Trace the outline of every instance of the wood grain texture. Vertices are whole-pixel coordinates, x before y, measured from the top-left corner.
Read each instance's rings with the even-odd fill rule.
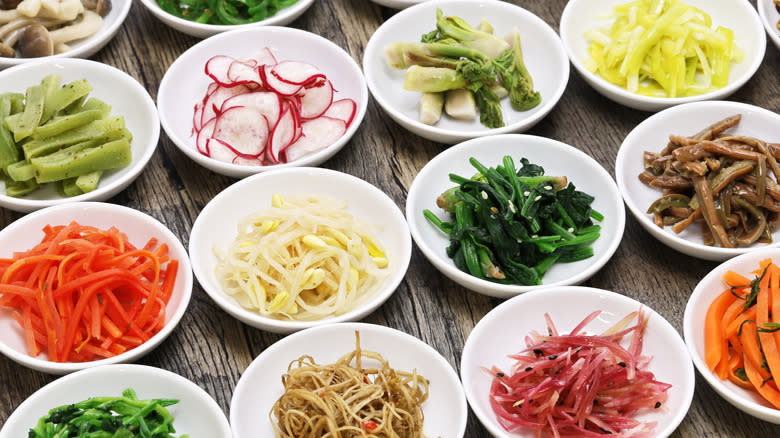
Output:
[[[174,371],[204,387],[227,413],[234,386],[250,361],[281,336],[258,331],[239,322],[218,308],[196,283],[190,308],[179,326],[163,344],[139,362]],[[458,370],[463,345],[474,324],[501,301],[467,291],[439,274],[415,247],[409,271],[393,297],[364,321],[396,328],[414,335],[433,346]],[[700,278],[716,265],[667,250],[628,215],[624,238],[612,260],[585,285],[616,291],[648,304],[664,316],[680,333],[686,299]],[[126,205],[147,213],[162,221],[187,245],[192,224],[205,203],[235,180],[212,173],[191,161],[162,133],[156,154],[137,181],[110,202]],[[381,188],[403,209],[412,179],[427,162],[447,146],[413,136],[388,118],[372,99],[364,121],[348,146],[323,166],[357,176]],[[573,69],[564,95],[552,112],[528,133],[567,142],[591,155],[614,176],[614,163],[619,146],[628,132],[650,114],[616,105],[591,89]],[[155,19],[139,2],[134,2],[129,16],[113,41],[93,58],[126,71],[144,85],[154,99],[168,65],[199,40],[174,31]],[[319,0],[291,26],[320,34],[346,49],[360,64],[364,47],[376,28],[396,12],[364,0]],[[780,437],[780,427],[749,417],[724,402],[697,373],[696,392],[690,412],[672,437]],[[33,371],[0,357],[0,425],[27,396],[53,380],[52,376]],[[777,73],[780,54],[770,42],[762,68],[730,99],[754,104],[776,112],[780,111],[780,82]],[[556,30],[566,0],[512,0],[540,17]],[[489,436],[471,413],[466,438],[485,438]],[[22,215],[0,209],[0,227],[4,227]]]

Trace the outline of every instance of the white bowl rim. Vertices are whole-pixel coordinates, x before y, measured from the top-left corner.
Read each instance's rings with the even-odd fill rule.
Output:
[[[637,220],[655,237],[667,246],[678,245],[681,249],[675,249],[688,255],[703,254],[695,257],[710,260],[722,260],[758,249],[753,247],[729,248],[710,246],[692,242],[682,238],[667,229],[661,229],[656,226],[642,208],[637,205],[628,190],[623,184],[623,179],[621,175],[625,173],[629,159],[626,144],[630,141],[636,143],[639,138],[639,130],[644,124],[653,122],[657,119],[669,117],[669,115],[683,114],[704,107],[724,107],[733,108],[737,111],[759,112],[780,120],[780,115],[764,108],[741,102],[716,100],[691,102],[667,108],[651,115],[634,128],[624,139],[619,148],[616,157],[615,171],[617,184],[625,204]],[[780,240],[760,247],[762,248],[780,247]]]
[[[17,412],[22,412],[47,396],[50,392],[58,390],[62,386],[66,386],[70,381],[84,379],[96,374],[103,374],[110,375],[115,372],[130,372],[155,375],[162,378],[171,380],[188,389],[190,393],[206,403],[211,410],[219,413],[220,425],[226,437],[230,437],[230,425],[224,413],[215,400],[202,388],[190,380],[176,373],[160,368],[139,364],[113,364],[83,369],[57,379],[45,385],[37,390],[26,399],[13,411],[0,431],[0,438],[4,435],[3,431],[7,425],[13,424],[14,418]]]
[[[144,106],[138,111],[151,119],[149,139],[154,142],[146,147],[142,155],[133,158],[132,164],[116,170],[124,175],[109,184],[99,186],[96,190],[76,196],[42,200],[9,197],[4,193],[0,193],[0,205],[19,211],[28,211],[67,203],[96,200],[124,186],[131,184],[142,172],[156,151],[159,142],[160,126],[160,120],[156,106],[146,89],[134,78],[127,73],[113,66],[92,60],[79,58],[41,58],[35,61],[22,64],[0,71],[0,78],[6,75],[42,67],[48,64],[61,64],[74,69],[90,69],[90,74],[106,75],[124,80],[122,85],[132,89]],[[140,136],[136,134],[133,141],[139,141]],[[115,114],[120,116],[124,114]]]
[[[556,286],[544,288],[511,298],[490,310],[474,327],[466,340],[462,351],[461,362],[461,378],[466,396],[470,406],[482,425],[496,438],[511,436],[499,426],[489,414],[473,407],[477,403],[472,402],[475,396],[471,391],[464,378],[465,362],[478,336],[485,330],[486,325],[483,321],[488,322],[495,318],[505,309],[512,308],[518,302],[533,299],[538,295],[556,293],[573,292],[605,297],[612,301],[619,301],[632,304],[637,307],[641,307],[647,311],[648,320],[654,317],[668,330],[676,334],[675,340],[679,342],[679,346],[684,350],[686,349],[684,342],[679,333],[664,317],[653,309],[630,297],[616,292],[598,288],[583,286]],[[687,407],[674,417],[674,426],[669,432],[673,432],[684,419],[693,400],[694,393],[695,371],[692,361],[688,360],[685,372],[687,380],[691,382],[690,391],[684,394],[683,406]],[[655,359],[660,359],[657,355]]]
[[[415,336],[394,328],[375,324],[360,322],[341,322],[337,323],[320,325],[305,329],[289,335],[273,344],[260,353],[249,365],[244,371],[235,387],[231,401],[230,418],[230,424],[237,424],[239,420],[233,416],[237,410],[232,408],[236,400],[240,400],[244,391],[252,390],[246,386],[246,382],[242,377],[263,364],[260,358],[275,355],[277,350],[283,349],[287,344],[297,342],[299,338],[306,338],[311,332],[320,331],[374,331],[383,335],[396,336],[405,341],[418,345],[430,354],[440,365],[447,370],[449,380],[456,382],[461,398],[462,409],[458,412],[456,417],[460,419],[460,436],[462,437],[467,425],[468,402],[464,390],[457,373],[447,359],[431,346]]]
[[[259,21],[235,25],[213,24],[206,24],[188,20],[173,15],[162,9],[156,0],[141,0],[142,3],[155,15],[162,20],[170,21],[180,27],[188,28],[197,31],[201,34],[226,32],[234,30],[240,30],[268,25],[280,25],[291,16],[297,16],[301,14],[313,4],[314,0],[299,0],[292,5],[279,10],[275,15]]]
[[[276,169],[256,174],[236,182],[218,194],[203,208],[193,224],[190,235],[189,248],[193,271],[201,287],[219,307],[231,315],[255,327],[283,333],[302,330],[318,326],[352,321],[356,318],[362,318],[372,312],[393,295],[403,280],[411,260],[412,246],[408,225],[401,211],[390,197],[372,184],[355,176],[334,170],[316,167],[294,167],[282,169]],[[215,290],[208,286],[201,260],[211,255],[193,255],[194,250],[193,245],[200,239],[202,218],[218,207],[218,203],[232,192],[241,190],[244,186],[251,186],[258,179],[273,178],[282,173],[286,174],[305,173],[316,173],[319,177],[340,178],[362,186],[384,202],[395,207],[391,210],[399,224],[403,224],[404,252],[400,254],[403,258],[399,263],[398,271],[390,274],[380,288],[370,297],[359,306],[343,314],[313,321],[287,321],[266,317],[245,308],[230,300],[228,296],[220,289]]]
[[[27,367],[53,374],[62,374],[105,365],[122,363],[137,359],[153,350],[170,335],[177,326],[187,310],[192,293],[193,277],[188,253],[176,235],[161,222],[147,214],[129,207],[114,204],[98,202],[82,202],[78,203],[68,203],[44,208],[30,213],[15,221],[0,231],[0,240],[7,234],[12,234],[18,229],[26,227],[28,221],[40,217],[56,215],[62,210],[95,208],[109,211],[116,215],[125,215],[152,225],[160,236],[160,241],[164,241],[172,249],[171,253],[178,252],[183,255],[179,259],[179,272],[185,275],[177,275],[177,287],[183,287],[181,305],[177,307],[161,330],[144,343],[132,349],[113,357],[86,362],[66,362],[60,363],[28,356],[27,352],[21,352],[10,348],[4,343],[0,341],[0,352],[12,360]]]
[[[756,72],[763,62],[766,48],[766,36],[764,32],[757,33],[759,43],[756,48],[756,54],[745,74],[722,88],[698,95],[682,97],[660,97],[646,96],[630,92],[622,87],[611,83],[602,77],[591,72],[577,56],[573,51],[570,45],[566,43],[568,39],[568,22],[578,19],[570,16],[575,5],[579,0],[569,0],[564,8],[560,21],[559,29],[564,48],[571,62],[581,75],[588,78],[597,83],[605,90],[618,96],[622,99],[635,102],[644,106],[663,107],[698,101],[724,98],[743,86]],[[758,14],[748,2],[734,1],[734,6],[740,6],[750,12],[754,27],[761,27],[761,21]]]
[[[178,149],[198,164],[208,168],[212,167],[221,170],[217,173],[245,176],[277,169],[307,166],[314,162],[333,153],[334,148],[339,149],[350,140],[359,127],[366,113],[368,104],[368,91],[365,78],[360,67],[348,52],[333,42],[317,34],[300,29],[281,26],[255,26],[223,32],[200,41],[183,52],[168,68],[162,78],[157,93],[157,106],[160,122],[166,134]],[[249,36],[256,33],[255,38],[259,38],[262,34],[268,32],[287,34],[292,38],[310,38],[329,47],[349,61],[345,64],[358,73],[361,80],[360,96],[349,97],[358,105],[355,114],[346,132],[335,142],[329,146],[313,154],[305,156],[295,161],[268,166],[246,166],[223,162],[205,156],[198,152],[194,145],[188,146],[188,142],[180,138],[163,111],[160,97],[165,98],[164,90],[173,79],[169,74],[181,60],[192,55],[204,47],[216,47],[224,40],[228,40],[245,35]]]
[[[777,48],[780,49],[780,29],[777,28],[777,23],[771,23],[769,15],[766,14],[766,8],[773,8],[775,4],[770,0],[758,0],[756,5],[760,18],[769,37]]]
[[[559,57],[564,67],[562,74],[564,80],[559,83],[557,89],[549,96],[543,96],[542,102],[533,116],[521,119],[514,123],[498,128],[486,128],[464,131],[453,131],[425,124],[414,118],[409,118],[392,107],[377,90],[372,77],[366,74],[366,82],[371,94],[383,110],[430,136],[453,136],[463,140],[483,136],[510,133],[530,127],[545,117],[559,101],[565,91],[570,75],[570,69],[564,46],[560,38],[553,28],[536,15],[520,6],[498,0],[482,0],[478,1],[468,0],[424,0],[398,12],[388,19],[378,27],[364,48],[363,67],[363,72],[372,71],[366,65],[368,57],[364,54],[378,49],[373,49],[377,43],[373,36],[385,27],[393,25],[397,22],[401,22],[409,15],[416,14],[417,10],[433,6],[445,6],[452,3],[468,3],[472,2],[477,6],[481,4],[506,10],[513,10],[524,17],[529,21],[537,24],[536,31],[541,31],[548,37],[557,42],[558,51],[549,55]]]
[[[724,381],[720,380],[708,367],[696,350],[693,339],[699,336],[704,332],[695,335],[696,329],[693,325],[693,314],[696,310],[693,305],[703,293],[703,284],[711,282],[722,277],[725,272],[747,260],[755,260],[755,265],[757,269],[759,261],[772,256],[777,257],[780,261],[780,249],[773,247],[765,247],[737,256],[721,263],[704,276],[694,288],[684,309],[683,322],[683,331],[686,345],[694,365],[712,388],[725,400],[744,412],[756,416],[773,419],[772,423],[780,423],[780,410],[761,405],[738,396],[728,389]],[[711,305],[711,300],[707,305]]]
[[[498,135],[474,138],[457,144],[442,152],[428,162],[418,173],[407,192],[412,193],[416,192],[415,188],[432,169],[433,164],[447,157],[459,155],[462,147],[482,142],[505,138],[515,139],[518,143],[529,140],[545,143],[551,147],[557,147],[579,157],[586,162],[590,162],[597,173],[612,182],[610,189],[620,207],[616,210],[621,213],[616,219],[616,228],[611,237],[612,241],[600,260],[595,258],[589,268],[565,280],[554,283],[545,283],[533,286],[499,284],[483,280],[461,271],[445,260],[440,259],[424,239],[415,226],[410,226],[410,232],[417,246],[435,267],[450,276],[455,276],[468,283],[483,288],[488,288],[495,291],[488,295],[503,298],[508,298],[534,290],[565,286],[582,282],[600,270],[609,261],[616,251],[622,239],[625,227],[625,213],[618,188],[615,181],[605,168],[586,153],[565,143],[550,138],[526,134],[502,134]],[[411,206],[407,195],[406,214],[407,220],[410,224],[417,222],[407,219],[418,213],[410,211]]]
[[[119,13],[116,20],[112,22],[105,28],[105,16],[103,27],[95,34],[83,40],[76,46],[66,52],[52,55],[42,58],[0,58],[0,69],[14,67],[41,60],[46,60],[55,59],[60,60],[70,58],[79,58],[85,56],[88,52],[99,50],[94,48],[104,46],[108,44],[115,34],[123,24],[129,13],[133,2],[132,0],[122,0],[121,8],[118,9]],[[98,34],[102,34],[100,39],[95,39]],[[117,0],[113,0],[114,6]]]

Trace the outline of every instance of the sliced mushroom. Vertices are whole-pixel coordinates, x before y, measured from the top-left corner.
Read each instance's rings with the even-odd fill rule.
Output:
[[[4,57],[9,58],[15,57],[15,50],[11,47],[7,45],[0,43],[0,57]]]
[[[97,0],[97,4],[95,10],[96,13],[102,17],[104,17],[111,11],[112,5],[112,4],[111,0]]]
[[[80,18],[70,25],[54,30],[50,32],[51,38],[55,45],[85,38],[95,34],[102,27],[103,19],[96,13],[89,10],[85,10]]]
[[[27,27],[19,42],[19,47],[21,56],[27,58],[36,57],[51,56],[54,52],[54,44],[49,32],[46,27],[39,24],[34,24]]]

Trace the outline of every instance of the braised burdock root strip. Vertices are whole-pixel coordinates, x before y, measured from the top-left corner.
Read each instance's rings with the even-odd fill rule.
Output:
[[[663,190],[663,196],[652,203],[647,212],[654,215],[655,223],[661,227],[671,225],[674,232],[679,233],[695,221],[702,223],[702,233],[705,244],[729,248],[751,245],[755,242],[771,243],[773,230],[777,228],[780,209],[780,168],[776,160],[780,157],[780,144],[769,143],[753,137],[730,134],[726,131],[740,123],[741,115],[735,115],[720,121],[689,137],[670,135],[668,145],[659,153],[645,152],[644,159],[645,171],[638,176],[643,183]]]

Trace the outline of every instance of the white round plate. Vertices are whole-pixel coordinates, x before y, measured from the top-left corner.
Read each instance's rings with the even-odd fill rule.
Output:
[[[757,0],[757,9],[765,29],[770,38],[776,47],[780,50],[780,30],[777,26],[780,21],[780,15],[773,1],[774,0]]]
[[[732,63],[729,73],[728,85],[718,90],[696,96],[667,98],[638,95],[611,83],[590,71],[584,64],[589,57],[588,50],[589,42],[585,35],[588,30],[608,26],[612,20],[606,19],[616,5],[625,4],[626,0],[606,0],[595,3],[588,0],[569,0],[563,12],[560,23],[560,35],[571,62],[586,82],[602,95],[622,105],[645,111],[658,111],[671,106],[687,102],[722,99],[732,94],[749,80],[761,65],[765,52],[766,35],[761,29],[761,23],[757,13],[750,3],[743,0],[689,0],[684,3],[699,8],[711,16],[714,28],[720,25],[733,30],[738,47],[745,53],[745,59],[738,63]]]
[[[405,275],[411,256],[411,240],[408,227],[402,213],[393,200],[374,186],[356,177],[332,170],[316,168],[288,168],[258,174],[233,184],[211,200],[203,209],[192,227],[189,246],[194,273],[201,286],[221,308],[246,324],[272,332],[287,333],[326,323],[359,320],[375,310],[392,295]],[[321,195],[329,198],[348,201],[347,211],[362,221],[376,226],[376,239],[384,245],[389,263],[389,274],[372,296],[354,309],[344,314],[316,321],[287,321],[265,317],[244,308],[233,298],[223,291],[215,273],[218,261],[212,249],[216,246],[225,249],[236,238],[239,220],[253,213],[270,207],[272,195],[276,193],[283,195],[294,194]]]
[[[562,95],[569,78],[569,64],[559,37],[551,27],[533,13],[513,4],[490,0],[482,1],[460,0],[431,0],[415,5],[395,14],[378,28],[367,44],[363,59],[363,67],[369,89],[377,102],[389,116],[404,128],[429,140],[450,144],[481,136],[525,131],[541,120],[555,105]],[[436,28],[436,8],[441,9],[445,16],[459,16],[475,26],[483,19],[487,19],[494,28],[494,34],[503,38],[516,28],[520,33],[524,62],[534,81],[534,88],[541,93],[542,101],[538,106],[528,111],[520,112],[513,110],[507,97],[501,105],[505,127],[491,129],[484,126],[478,120],[470,121],[452,119],[445,115],[432,127],[419,121],[419,103],[420,93],[407,91],[402,88],[406,71],[393,68],[387,65],[384,51],[386,46],[395,42],[418,42],[421,35]]]
[[[372,0],[373,2],[386,7],[397,9],[403,9],[414,5],[422,2],[427,0]]]
[[[337,45],[318,35],[298,29],[267,26],[226,32],[204,40],[184,52],[167,70],[160,84],[157,99],[161,122],[165,132],[182,152],[197,163],[215,172],[235,178],[239,178],[272,169],[302,166],[315,166],[324,162],[341,150],[357,130],[365,114],[368,100],[368,93],[361,69],[350,55]],[[337,142],[320,151],[289,163],[270,166],[244,166],[215,160],[200,153],[196,148],[193,132],[193,107],[204,98],[208,84],[213,81],[203,73],[206,62],[215,55],[226,55],[237,59],[254,54],[267,46],[279,61],[288,60],[302,61],[315,65],[324,73],[337,91],[333,99],[351,98],[357,103],[356,113],[346,132]]]
[[[753,273],[759,269],[759,263],[766,259],[771,259],[776,263],[780,262],[780,248],[763,248],[732,258],[717,266],[697,284],[690,296],[684,312],[683,326],[685,341],[695,366],[708,383],[718,394],[735,407],[748,414],[765,421],[780,425],[780,411],[765,400],[757,392],[747,390],[738,386],[727,380],[722,380],[709,369],[704,359],[705,351],[704,329],[706,314],[711,304],[728,286],[723,277],[727,271],[733,271],[751,280],[757,276]]]
[[[518,294],[543,287],[578,284],[585,281],[604,266],[617,249],[623,234],[625,223],[625,211],[616,186],[608,172],[585,153],[561,142],[541,137],[521,134],[507,134],[495,136],[482,137],[464,142],[449,148],[435,157],[418,173],[409,190],[406,206],[406,216],[414,241],[430,262],[446,276],[466,288],[482,294],[502,298],[508,298]],[[595,197],[592,207],[604,215],[600,238],[593,243],[594,256],[578,262],[554,264],[543,277],[541,286],[504,285],[483,280],[459,270],[446,254],[449,238],[423,216],[423,209],[429,209],[444,221],[451,220],[450,215],[435,205],[436,198],[448,188],[455,186],[447,176],[452,173],[469,178],[478,171],[468,162],[472,156],[489,168],[499,166],[506,155],[510,155],[517,164],[521,158],[526,158],[533,164],[541,165],[545,171],[545,175],[566,177],[579,190]]]
[[[546,332],[545,313],[549,314],[559,333],[568,333],[588,315],[597,310],[602,310],[601,314],[586,326],[585,332],[589,334],[601,333],[628,314],[641,309],[650,317],[644,334],[642,355],[653,358],[648,368],[658,381],[671,384],[665,405],[658,409],[642,413],[635,418],[643,422],[657,421],[653,437],[662,438],[671,435],[686,415],[692,401],[695,383],[694,369],[684,343],[677,331],[660,315],[651,309],[632,299],[613,292],[592,288],[570,286],[550,288],[530,292],[505,301],[487,314],[473,329],[464,346],[461,362],[461,376],[469,405],[486,429],[496,438],[530,438],[536,436],[532,429],[523,429],[514,433],[508,433],[497,421],[489,401],[489,391],[492,378],[483,368],[496,367],[509,370],[516,361],[508,357],[526,348],[525,335],[533,331]]]
[[[165,24],[178,31],[199,38],[206,38],[224,32],[235,30],[255,28],[265,26],[284,26],[289,24],[303,14],[314,2],[314,0],[299,0],[294,4],[288,7],[282,9],[274,15],[258,22],[236,25],[224,25],[199,23],[181,18],[164,11],[159,5],[156,0],[141,0],[141,3],[156,17]]]
[[[15,438],[27,436],[27,432],[37,424],[38,419],[47,414],[53,408],[82,401],[92,397],[103,396],[121,396],[124,390],[130,388],[134,389],[139,399],[167,398],[180,400],[167,408],[174,418],[173,425],[176,430],[175,436],[185,435],[215,438],[231,438],[230,426],[225,415],[213,398],[196,384],[172,372],[148,366],[147,365],[109,365],[83,370],[55,380],[34,393],[16,408],[0,431],[0,438]]]
[[[57,191],[54,184],[48,184],[27,196],[19,198],[10,197],[5,194],[5,183],[0,180],[0,206],[22,212],[28,212],[45,207],[76,201],[104,201],[122,191],[138,177],[154,153],[159,139],[160,125],[157,110],[149,94],[137,80],[120,70],[105,64],[89,60],[64,58],[50,59],[46,58],[36,62],[23,64],[0,72],[0,93],[9,92],[24,93],[27,87],[38,84],[47,74],[59,74],[62,86],[74,80],[87,79],[93,88],[88,96],[97,98],[112,106],[110,116],[123,116],[127,128],[132,134],[131,146],[133,158],[131,163],[126,167],[105,171],[97,189],[91,192],[68,198],[61,196]]]
[[[249,366],[242,375],[233,394],[230,410],[230,420],[234,438],[248,438],[260,436],[275,436],[269,415],[274,404],[284,392],[281,377],[288,369],[289,364],[303,355],[309,355],[319,364],[329,364],[355,349],[355,332],[360,331],[360,349],[374,351],[382,355],[392,368],[411,372],[416,370],[417,374],[429,380],[429,398],[422,404],[424,416],[423,432],[426,437],[459,438],[464,435],[467,419],[467,405],[458,376],[448,361],[433,348],[413,336],[388,327],[359,323],[339,323],[307,329],[284,338],[263,351]]]
[[[168,246],[170,257],[179,261],[175,287],[166,308],[165,326],[149,340],[137,347],[114,357],[88,362],[65,362],[61,363],[49,361],[45,350],[37,357],[29,356],[23,330],[15,320],[9,309],[0,309],[0,352],[19,364],[40,371],[53,374],[64,374],[83,369],[102,365],[135,361],[155,348],[171,334],[183,316],[189,303],[192,291],[192,273],[187,252],[177,237],[164,225],[149,215],[127,207],[106,203],[83,202],[67,204],[46,208],[22,217],[0,231],[0,257],[9,257],[14,252],[28,250],[40,242],[43,237],[42,229],[47,225],[66,225],[73,221],[107,230],[113,226],[126,234],[129,241],[137,247],[142,247],[152,236]]]
[[[736,135],[745,135],[754,137],[770,142],[780,142],[780,136],[776,128],[780,122],[780,115],[762,108],[742,103],[727,101],[707,101],[684,104],[667,109],[651,116],[635,127],[624,140],[618,151],[615,168],[617,184],[628,208],[646,230],[663,243],[680,252],[700,259],[721,261],[766,245],[758,244],[741,248],[724,248],[704,245],[699,224],[693,224],[680,234],[676,234],[668,227],[661,229],[653,223],[652,215],[645,213],[654,201],[662,196],[662,191],[651,187],[641,182],[637,177],[644,169],[643,155],[644,151],[659,152],[666,146],[670,134],[689,136],[722,119],[737,114],[742,114],[741,123],[727,131]],[[772,246],[780,245],[780,230],[774,230]]]
[[[95,34],[87,38],[69,43],[71,50],[44,58],[8,58],[0,57],[0,69],[23,64],[35,62],[45,59],[80,58],[89,58],[105,46],[115,35],[125,20],[129,12],[132,5],[132,0],[112,0],[112,7],[108,14],[103,18],[103,24],[100,30]]]

